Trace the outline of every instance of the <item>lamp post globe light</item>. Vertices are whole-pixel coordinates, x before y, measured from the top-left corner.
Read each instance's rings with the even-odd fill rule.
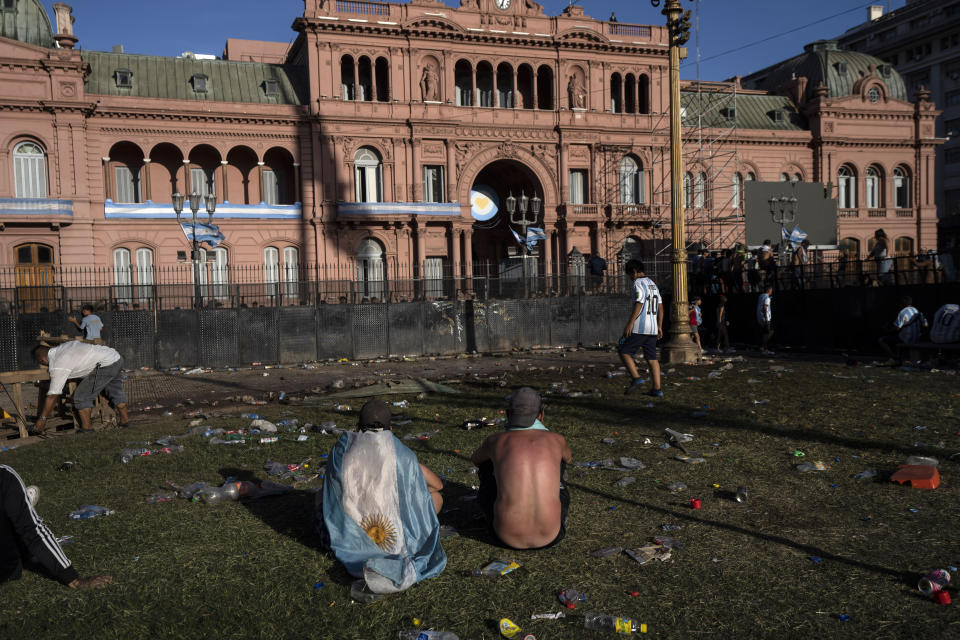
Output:
[[[199,309],[203,306],[203,298],[200,285],[200,261],[201,255],[198,241],[196,237],[196,227],[198,223],[197,215],[201,205],[205,206],[208,217],[208,224],[212,224],[216,205],[216,198],[212,193],[204,196],[194,191],[186,197],[178,192],[173,193],[171,197],[174,210],[176,214],[178,225],[184,224],[181,218],[185,200],[188,200],[190,209],[192,213],[192,221],[187,223],[192,225],[191,242],[191,259],[193,266],[194,296],[194,306]]]
[[[671,233],[672,241],[671,262],[673,279],[670,323],[666,342],[661,349],[661,362],[670,363],[696,361],[697,349],[689,334],[687,278],[687,255],[684,218],[683,187],[683,163],[681,133],[681,112],[679,67],[680,59],[686,56],[686,49],[682,46],[689,40],[690,10],[684,11],[679,0],[666,0],[662,13],[666,16],[669,41],[670,133],[671,137],[670,155],[671,163]],[[659,7],[662,0],[650,0],[652,7]]]

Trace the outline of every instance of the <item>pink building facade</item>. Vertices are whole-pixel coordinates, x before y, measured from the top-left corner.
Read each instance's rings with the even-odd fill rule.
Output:
[[[506,219],[507,197],[533,197],[527,216],[547,237],[537,247],[537,270],[546,274],[565,270],[572,250],[614,261],[627,254],[650,258],[669,240],[670,199],[667,52],[665,28],[594,20],[575,5],[550,17],[532,0],[461,0],[457,9],[432,0],[396,4],[353,0],[306,0],[303,16],[291,16],[298,37],[292,46],[230,39],[220,61],[81,51],[83,15],[75,23],[70,7],[57,3],[54,27],[38,0],[18,0],[3,9],[0,52],[0,264],[16,266],[18,275],[60,267],[101,266],[128,284],[143,283],[155,269],[186,262],[191,253],[171,206],[172,192],[213,194],[223,243],[205,250],[202,280],[221,282],[234,264],[262,267],[265,280],[285,279],[313,264],[374,280],[407,274],[471,276],[475,271],[501,272],[518,247]],[[909,98],[897,73],[876,59],[815,42],[800,57],[725,83],[687,83],[684,92],[688,241],[720,248],[744,241],[744,216],[770,213],[744,211],[744,184],[750,180],[830,183],[839,206],[838,237],[865,256],[874,230],[883,227],[903,253],[936,247],[933,161],[935,108],[923,91]]]

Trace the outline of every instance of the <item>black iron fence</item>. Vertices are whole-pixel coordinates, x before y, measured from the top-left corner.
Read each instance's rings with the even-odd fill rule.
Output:
[[[84,303],[103,311],[251,308],[418,301],[518,299],[625,293],[631,284],[623,273],[623,260],[610,261],[600,273],[592,273],[591,264],[580,257],[544,274],[543,262],[530,258],[525,274],[520,259],[455,265],[438,258],[416,265],[374,260],[322,265],[276,264],[223,265],[215,262],[126,268],[35,266],[0,267],[0,313],[44,313],[58,310],[77,314]],[[783,264],[775,259],[764,265],[754,260],[690,259],[688,280],[690,291],[704,295],[759,292],[768,283],[778,290],[809,289],[937,283],[956,279],[953,256],[923,255],[899,256],[884,264],[871,260],[842,260],[834,254],[812,253],[805,265]],[[647,273],[665,291],[672,290],[672,269],[666,254],[644,259]]]

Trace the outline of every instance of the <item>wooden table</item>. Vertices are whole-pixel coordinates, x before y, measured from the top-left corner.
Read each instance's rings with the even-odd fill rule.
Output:
[[[22,384],[49,380],[49,375],[47,369],[43,368],[36,369],[24,370],[0,373],[0,384],[12,386],[12,397],[15,407],[16,415],[15,417],[19,432],[21,438],[28,437],[27,426],[24,415],[22,388]]]

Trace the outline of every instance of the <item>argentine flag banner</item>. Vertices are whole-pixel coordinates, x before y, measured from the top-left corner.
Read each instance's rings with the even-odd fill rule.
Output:
[[[194,228],[196,235],[196,242],[206,242],[213,247],[217,247],[225,238],[218,226],[211,224],[198,223],[195,225],[191,223],[181,223],[181,227],[188,241],[194,241]]]
[[[323,516],[330,540],[330,547],[351,575],[364,578],[370,591],[383,594],[404,591],[418,581],[438,575],[445,568],[446,558],[439,541],[439,524],[428,488],[415,454],[389,431],[369,432],[346,432],[340,435],[329,456],[323,490]]]

